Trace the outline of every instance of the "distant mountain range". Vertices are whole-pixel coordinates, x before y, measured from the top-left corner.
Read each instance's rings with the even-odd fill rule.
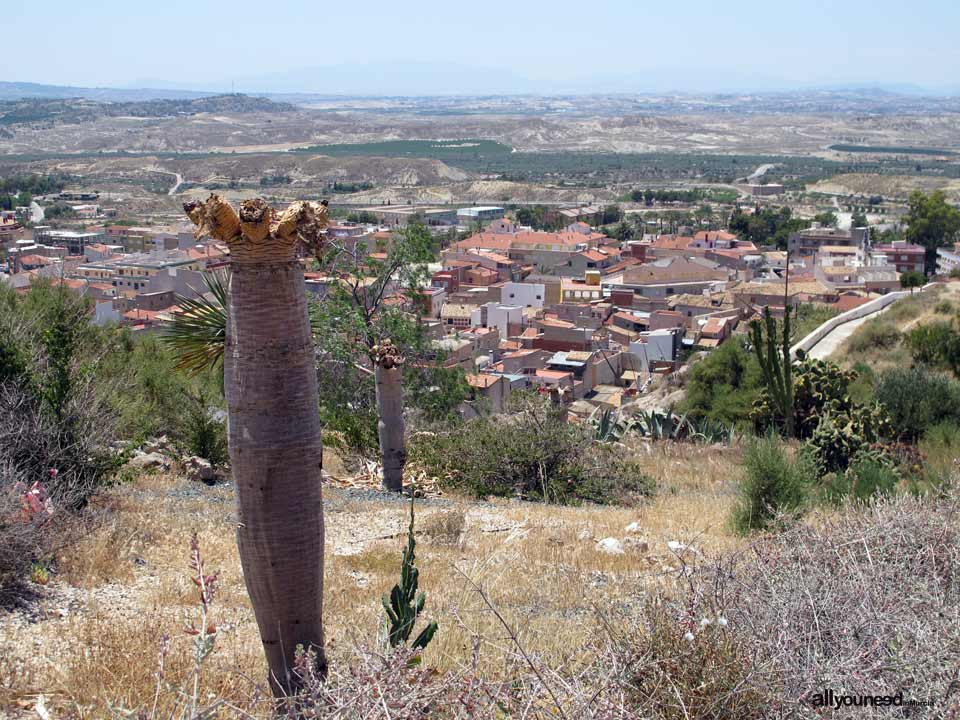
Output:
[[[739,76],[726,73],[697,73],[678,71],[638,74],[617,74],[572,78],[552,78],[534,80],[501,70],[453,66],[439,68],[434,64],[407,64],[388,66],[345,65],[310,68],[255,77],[238,77],[231,81],[206,85],[195,85],[157,80],[143,80],[128,88],[67,86],[22,82],[0,81],[0,100],[79,98],[102,102],[139,102],[157,100],[184,100],[227,94],[235,89],[245,94],[298,103],[322,97],[399,97],[624,94],[659,95],[785,94],[865,95],[886,93],[906,97],[947,97],[960,95],[960,86],[932,88],[913,84],[888,84],[854,83],[787,88],[779,86],[774,79],[756,76]]]

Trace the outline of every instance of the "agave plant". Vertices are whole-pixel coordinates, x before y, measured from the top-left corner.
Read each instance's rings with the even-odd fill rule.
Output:
[[[177,295],[177,304],[182,310],[175,314],[173,322],[162,338],[171,345],[177,357],[177,368],[195,374],[222,365],[225,344],[227,317],[227,296],[229,280],[216,273],[202,275],[208,292],[192,298]]]
[[[733,443],[735,433],[733,425],[727,425],[721,421],[709,418],[702,418],[698,420],[692,419],[688,421],[690,430],[690,434],[687,439],[710,443],[723,443],[729,445]]]
[[[597,408],[589,419],[593,429],[594,440],[601,442],[619,442],[625,434],[632,430],[635,422],[630,418],[623,418],[618,411]]]
[[[691,432],[690,424],[686,415],[675,415],[672,410],[662,411],[654,410],[650,411],[640,411],[636,417],[636,429],[643,436],[655,440],[681,440],[686,438]]]

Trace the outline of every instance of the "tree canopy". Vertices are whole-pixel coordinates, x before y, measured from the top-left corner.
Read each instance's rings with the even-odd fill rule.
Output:
[[[928,195],[920,191],[914,191],[909,197],[907,214],[901,219],[906,226],[904,234],[905,240],[926,248],[926,260],[927,270],[932,272],[936,266],[936,248],[948,246],[960,241],[960,210],[947,203],[945,194],[938,190]]]

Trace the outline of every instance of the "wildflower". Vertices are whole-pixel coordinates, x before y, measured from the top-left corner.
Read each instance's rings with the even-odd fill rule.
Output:
[[[693,642],[694,638],[694,636],[692,632],[688,631],[684,634],[683,638],[688,642]]]
[[[718,625],[722,627],[726,627],[728,623],[727,619],[723,616],[718,616],[717,620],[716,621]]]
[[[713,621],[710,619],[705,617],[701,619],[700,624],[701,628],[704,628],[712,624]]]

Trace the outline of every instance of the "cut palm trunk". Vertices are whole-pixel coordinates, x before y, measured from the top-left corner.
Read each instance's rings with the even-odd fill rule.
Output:
[[[237,491],[238,518],[237,535],[241,564],[268,663],[271,688],[277,696],[296,691],[299,679],[292,673],[297,646],[314,652],[318,671],[325,671],[322,618],[324,529],[321,490],[322,445],[314,351],[307,310],[303,272],[295,254],[299,242],[319,243],[327,218],[325,205],[300,202],[291,204],[280,216],[261,200],[243,201],[239,213],[214,194],[206,202],[186,204],[185,211],[197,226],[197,237],[210,235],[230,246],[232,278],[229,290],[224,366],[230,460]]]
[[[383,470],[383,489],[398,492],[402,490],[403,473],[406,457],[402,391],[402,367],[403,359],[398,348],[388,340],[374,347],[376,399],[378,412],[378,432]]]

